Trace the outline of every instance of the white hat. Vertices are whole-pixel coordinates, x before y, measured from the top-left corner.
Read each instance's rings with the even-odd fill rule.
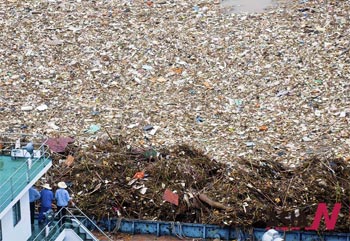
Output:
[[[63,189],[67,188],[67,186],[65,182],[60,182],[56,185],[60,188],[65,188]]]
[[[45,183],[47,184],[42,185],[43,188],[51,190],[52,189],[49,184]]]

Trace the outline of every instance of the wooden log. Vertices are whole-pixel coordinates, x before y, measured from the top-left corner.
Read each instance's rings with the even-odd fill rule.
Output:
[[[198,197],[201,201],[206,203],[210,206],[214,208],[226,210],[229,208],[224,205],[218,202],[212,200],[204,194],[199,194]]]

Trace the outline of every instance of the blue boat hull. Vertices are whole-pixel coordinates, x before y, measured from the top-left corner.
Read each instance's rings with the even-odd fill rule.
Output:
[[[171,222],[140,220],[119,219],[117,220],[110,220],[99,223],[99,226],[109,231],[115,231],[123,233],[136,234],[149,234],[159,236],[176,236],[180,238],[194,238],[213,239],[218,238],[222,240],[235,240],[239,241],[252,240],[261,240],[262,236],[266,231],[266,229],[257,228],[245,229],[225,227],[221,227],[216,225],[202,224]],[[284,238],[285,241],[350,241],[350,233],[323,232],[323,233],[311,231],[285,231],[287,232],[280,231],[280,235]]]

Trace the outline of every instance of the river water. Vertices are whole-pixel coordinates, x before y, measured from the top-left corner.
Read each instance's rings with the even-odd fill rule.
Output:
[[[277,4],[277,0],[221,0],[220,2],[221,8],[228,12],[237,13],[247,12],[246,13],[262,12],[266,10],[266,8],[271,7]]]

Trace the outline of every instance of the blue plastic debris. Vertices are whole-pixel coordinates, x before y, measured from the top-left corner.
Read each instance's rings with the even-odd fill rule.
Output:
[[[241,106],[243,104],[243,100],[239,99],[234,99],[235,105],[237,106]]]
[[[144,131],[149,131],[153,129],[153,126],[151,125],[147,125],[144,127],[143,128]]]
[[[85,131],[90,134],[94,134],[100,130],[101,129],[100,125],[96,125],[94,124],[90,126],[88,130]]]
[[[247,147],[254,147],[255,145],[255,143],[253,142],[247,142],[245,143]]]
[[[149,71],[153,70],[153,67],[149,65],[144,65],[141,67],[145,70]]]
[[[92,110],[91,113],[91,115],[96,116],[100,114],[100,112],[96,110]]]
[[[276,95],[276,97],[281,97],[287,95],[289,95],[290,91],[288,90],[283,90],[279,91]]]
[[[196,122],[199,123],[204,122],[204,119],[199,116],[196,117]]]

